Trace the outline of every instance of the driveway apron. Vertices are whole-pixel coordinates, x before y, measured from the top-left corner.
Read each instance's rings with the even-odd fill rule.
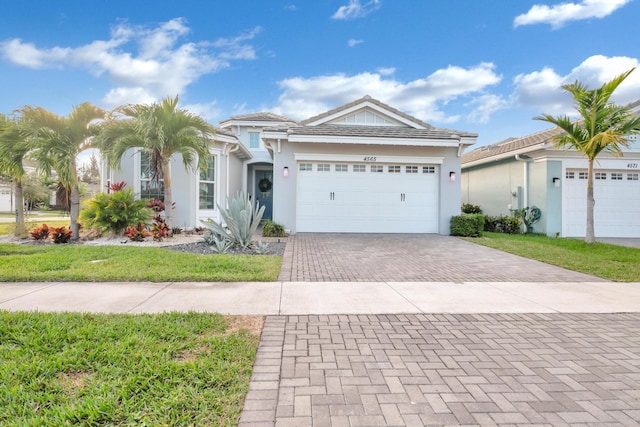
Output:
[[[602,279],[553,266],[468,242],[454,237],[431,234],[360,234],[300,233],[289,237],[283,260],[279,281],[304,282],[478,282],[598,282]]]

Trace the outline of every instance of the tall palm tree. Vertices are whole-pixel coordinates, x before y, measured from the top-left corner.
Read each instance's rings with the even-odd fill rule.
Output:
[[[26,132],[30,137],[33,148],[32,156],[38,163],[41,170],[48,175],[54,169],[59,180],[68,193],[70,200],[70,227],[75,241],[79,238],[79,228],[78,221],[80,202],[77,157],[82,151],[92,147],[92,139],[97,133],[99,126],[97,122],[105,117],[105,111],[89,103],[84,103],[75,107],[68,116],[64,117],[59,116],[41,107],[25,107],[21,110]]]
[[[27,140],[21,132],[18,119],[10,118],[6,115],[0,114],[0,174],[4,175],[11,179],[14,184],[16,213],[16,224],[14,233],[15,237],[24,238],[28,235],[25,223],[24,212],[23,180],[26,174],[23,164],[23,162],[29,150]]]
[[[588,89],[586,85],[577,81],[571,84],[566,84],[561,87],[573,95],[575,107],[580,116],[579,120],[573,121],[567,116],[554,117],[547,114],[536,117],[535,119],[549,122],[561,128],[565,132],[554,137],[554,142],[558,147],[571,148],[584,154],[588,159],[587,194],[587,210],[585,242],[590,244],[595,242],[594,221],[594,195],[593,164],[598,155],[604,151],[616,156],[622,156],[622,147],[626,147],[630,144],[626,138],[629,135],[640,133],[640,118],[634,116],[628,108],[611,103],[610,98],[616,89],[635,68],[633,68],[595,89]]]
[[[209,154],[209,149],[213,141],[214,127],[199,116],[177,107],[179,96],[163,99],[161,103],[128,105],[115,109],[116,117],[105,124],[97,138],[100,147],[112,167],[120,167],[120,161],[128,150],[135,149],[146,151],[150,158],[152,180],[158,182],[162,179],[164,183],[164,196],[166,223],[171,229],[172,225],[172,193],[170,163],[171,155],[181,154],[185,168],[206,170]]]

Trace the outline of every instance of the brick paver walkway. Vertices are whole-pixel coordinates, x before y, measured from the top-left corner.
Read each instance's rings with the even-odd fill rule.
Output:
[[[408,315],[269,316],[266,322],[240,426],[354,426],[495,425],[627,425],[640,424],[640,314],[513,314],[429,315]]]
[[[309,282],[452,282],[458,283],[467,282],[595,282],[601,279],[513,255],[464,241],[455,237],[427,234],[356,234],[303,233],[289,236],[278,281]]]

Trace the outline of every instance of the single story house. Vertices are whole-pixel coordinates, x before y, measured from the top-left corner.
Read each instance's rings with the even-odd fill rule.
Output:
[[[226,199],[243,190],[266,207],[265,216],[281,224],[290,232],[413,233],[430,233],[449,234],[451,217],[460,213],[460,176],[462,151],[476,142],[477,134],[437,128],[366,95],[355,101],[300,122],[270,113],[259,113],[233,117],[220,122],[211,151],[213,160],[208,171],[196,172],[184,169],[180,158],[171,159],[175,203],[174,225],[191,228],[208,218],[219,220],[218,205],[224,206]],[[135,150],[122,159],[122,168],[108,171],[106,179],[111,182],[126,181],[143,197],[161,196],[161,188],[150,181],[147,156]]]
[[[577,151],[556,148],[551,139],[562,131],[558,128],[551,128],[525,137],[509,139],[467,152],[462,156],[462,202],[479,205],[486,215],[511,215],[511,210],[535,206],[541,210],[541,219],[534,226],[534,231],[550,236],[573,237],[584,237],[586,230],[586,206],[587,158]],[[628,136],[629,147],[624,149],[622,157],[615,157],[608,153],[600,153],[594,164],[594,216],[596,237],[630,237],[640,238],[640,143],[637,136]],[[634,114],[640,114],[640,100],[630,105]]]

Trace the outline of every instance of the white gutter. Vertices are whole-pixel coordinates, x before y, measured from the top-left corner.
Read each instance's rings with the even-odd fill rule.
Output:
[[[524,162],[524,167],[523,200],[523,207],[529,207],[528,186],[529,188],[529,162],[533,159],[529,158],[522,158],[519,153],[515,155],[515,160]]]

